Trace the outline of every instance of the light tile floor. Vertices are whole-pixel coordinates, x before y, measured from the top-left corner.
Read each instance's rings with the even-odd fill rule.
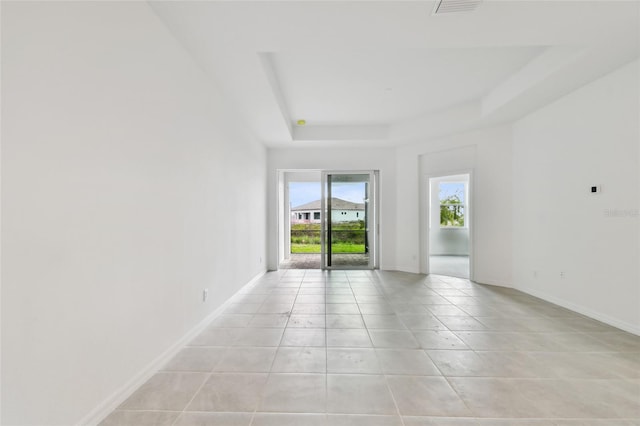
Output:
[[[640,338],[514,290],[478,285],[463,279],[377,271],[349,271],[287,270],[265,274],[255,286],[237,295],[222,315],[102,423],[106,425],[343,426],[510,425],[602,425],[619,426],[640,425]]]
[[[436,255],[429,256],[429,271],[435,274],[443,275],[462,278],[469,278],[469,256],[458,256]]]
[[[321,253],[291,253],[288,259],[280,263],[279,268],[282,269],[322,269]],[[369,254],[332,254],[332,266],[341,266],[345,268],[349,268],[367,266],[369,263]]]

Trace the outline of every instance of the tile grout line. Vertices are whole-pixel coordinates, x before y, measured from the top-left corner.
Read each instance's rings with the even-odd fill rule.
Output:
[[[327,299],[329,295],[327,294],[328,288],[327,272],[323,273],[324,304],[324,332],[325,338],[324,342],[325,356],[325,366],[324,377],[325,381],[324,402],[324,416],[325,424],[329,425],[328,424],[328,415],[329,417],[328,408],[329,400],[328,396],[329,392],[328,374],[328,360],[329,356],[328,351],[328,336],[327,332],[328,328],[327,317]]]
[[[373,342],[371,338],[371,334],[374,329],[370,329],[364,321],[363,315],[361,309],[360,303],[357,298],[353,286],[358,289],[364,291],[363,296],[368,296],[366,289],[372,284],[383,298],[375,303],[382,303],[388,304],[393,297],[403,292],[403,297],[411,297],[410,291],[404,291],[407,287],[402,285],[395,287],[400,289],[399,293],[394,292],[391,283],[387,283],[386,287],[381,283],[374,282],[372,279],[364,280],[362,276],[350,277],[346,273],[344,276],[350,292],[354,299],[354,303],[358,308],[359,316],[363,322],[363,324],[369,338],[381,371],[380,374],[384,376],[388,391],[394,403],[397,415],[399,416],[401,424],[404,425],[404,419],[399,409],[398,402],[402,402],[401,398],[396,401],[396,396],[390,386],[390,380],[396,375],[392,374],[385,374],[381,367],[379,353],[378,349],[373,346]],[[473,349],[479,345],[470,346],[460,337],[474,330],[452,330],[450,327],[443,323],[442,331],[446,330],[459,339],[466,345],[467,349],[474,354],[478,354],[484,352],[524,353],[529,359],[533,354],[546,352],[555,353],[555,351],[539,350],[540,342],[536,339],[532,340],[526,339],[522,342],[527,346],[520,344],[516,347],[509,349],[493,350],[489,348],[483,350]],[[324,414],[325,420],[328,420],[328,397],[329,393],[328,378],[329,373],[328,366],[328,350],[329,348],[327,339],[329,330],[327,320],[328,315],[327,311],[329,286],[326,278],[322,281],[318,281],[318,277],[309,275],[309,279],[313,281],[309,283],[311,287],[320,287],[316,284],[322,285],[324,289],[324,296],[325,340],[325,401]],[[448,386],[468,410],[471,417],[477,421],[479,419],[466,401],[462,397],[460,392],[454,388],[453,383],[458,377],[472,379],[476,376],[461,375],[457,374],[447,375],[443,374],[442,368],[438,365],[427,351],[429,349],[423,349],[423,345],[419,343],[419,348],[422,353],[426,354],[428,359],[430,359],[435,368],[445,380]],[[594,336],[592,332],[576,330],[571,331],[565,330],[560,330],[559,333],[571,333],[577,336],[584,336],[589,337],[593,340],[601,341],[608,348],[606,353],[634,353],[639,351],[628,345],[624,346],[625,342],[621,342],[622,348],[616,351],[613,342],[617,341],[613,339],[610,341],[605,339],[606,334]],[[298,299],[298,296],[302,294],[302,289],[305,284],[305,279],[309,271],[305,271],[301,277],[289,277],[293,280],[285,282],[285,284],[294,284],[298,281],[296,295],[293,301],[292,309],[289,313],[289,317],[284,326],[279,343],[276,348],[276,353],[271,362],[271,366],[267,373],[267,382],[271,375],[278,351],[283,340],[284,332],[289,325],[290,317],[293,311],[293,307]],[[524,377],[516,376],[517,372],[504,377],[498,375],[494,371],[490,371],[487,375],[482,377],[498,379],[535,381],[540,380],[545,381],[560,380],[569,381],[574,380],[573,376],[565,377],[545,377],[541,378],[537,376],[533,377]],[[187,409],[210,379],[217,372],[213,371],[207,373],[205,370],[203,376],[206,376],[203,382],[190,400],[181,411],[175,410],[170,410],[177,413],[177,418],[173,420],[172,425],[178,424],[181,419],[183,419],[185,414],[192,412]],[[550,331],[523,330],[521,331],[508,331],[494,330],[489,327],[488,333],[522,335],[524,337],[531,335],[548,335]],[[558,353],[573,353],[577,354],[586,353],[591,353],[600,354],[604,352],[593,350],[579,350],[573,345],[567,344],[566,348],[558,351]],[[450,305],[463,309],[455,303],[465,303],[465,299],[455,299],[451,301],[445,296],[434,290],[434,293],[448,301]],[[517,319],[530,317],[526,315],[526,309],[512,309]],[[442,293],[447,293],[443,290],[447,288],[462,290],[461,284],[456,285],[446,282],[442,282],[447,287],[435,287],[443,289]],[[587,380],[595,382],[603,382],[612,380],[613,378],[585,378],[577,377],[583,381]],[[451,348],[450,345],[445,345],[445,347],[440,349],[434,349],[434,351],[440,351],[447,352],[447,348],[453,353],[464,350],[460,348]],[[262,291],[268,291],[269,293],[259,306],[265,305],[267,297],[274,296],[273,292],[277,287],[269,287]],[[637,383],[637,379],[623,376],[614,378],[618,381],[622,380],[631,383]],[[253,424],[257,412],[259,412],[260,405],[257,405],[251,416],[250,424]],[[468,297],[474,297],[480,302],[493,299],[483,296],[485,295],[475,296],[472,295]],[[536,419],[543,420],[550,422],[558,422],[558,418],[541,418],[536,417]],[[419,329],[414,330],[407,329],[415,339],[415,334],[424,330]],[[440,318],[427,309],[427,312],[440,321]],[[249,315],[250,319],[256,317],[258,314],[257,312]],[[473,318],[477,317],[470,314],[465,310],[461,311]],[[517,393],[525,400],[529,399],[522,393]],[[264,401],[267,393],[263,392],[262,397],[260,401]],[[133,410],[136,411],[166,411],[164,410]],[[519,300],[515,299],[515,307],[519,306]],[[365,297],[363,304],[367,302],[373,303]],[[426,288],[431,289],[427,283],[422,283]],[[282,283],[283,277],[279,277],[278,283]],[[238,328],[250,328],[249,324]],[[499,416],[508,414],[503,412],[496,414]],[[404,283],[394,281],[393,284],[402,284]],[[413,374],[412,377],[420,376],[420,374]],[[413,293],[417,297],[423,294]],[[404,349],[401,347],[394,347],[394,349]],[[227,350],[232,347],[224,346]],[[398,315],[394,308],[394,315]],[[570,349],[574,348],[568,352],[564,349]],[[505,302],[505,307],[510,305]],[[503,419],[509,419],[506,415]],[[406,285],[414,283],[407,282]],[[448,315],[454,317],[459,315]],[[432,347],[432,345],[426,345],[424,346]],[[217,369],[214,365],[213,370]],[[282,293],[283,296],[288,293]],[[449,295],[449,297],[458,297]],[[174,372],[180,372],[179,369]],[[285,413],[276,413],[280,415]],[[353,374],[361,374],[359,373],[350,373]],[[218,364],[222,361],[218,360]],[[361,373],[364,374],[371,374],[369,373]],[[455,416],[458,417],[465,417],[463,416]],[[473,398],[469,400],[472,402]],[[272,285],[276,285],[274,282]],[[528,351],[526,348],[530,348]],[[495,299],[498,300],[497,296]]]
[[[381,374],[384,378],[385,384],[393,402],[395,409],[399,419],[402,426],[405,426],[404,420],[402,416],[395,396],[393,392],[389,383],[387,375],[382,367],[382,364],[378,354],[377,348],[374,347],[373,342],[370,331],[365,322],[361,311],[360,317],[361,317],[366,331],[371,343],[378,365]],[[383,291],[383,296],[387,304],[388,302],[388,298]],[[358,305],[360,311],[360,305],[356,297],[356,302]],[[375,283],[372,282],[372,283],[375,288]],[[352,292],[353,294],[353,287]]]
[[[328,367],[328,360],[329,356],[328,351],[327,317],[327,299],[328,295],[327,293],[328,287],[327,276],[325,273],[323,282],[324,284],[324,312],[325,328],[324,326],[325,336],[324,346],[325,352],[325,369],[324,374],[325,380],[324,405],[325,423],[328,424],[328,410],[329,398]]]
[[[176,425],[178,420],[182,417],[184,417],[186,410],[203,388],[207,382],[208,382],[212,375],[212,372],[208,372],[207,376],[200,386],[190,399],[185,405],[181,411],[181,414],[177,417],[176,418],[172,424],[172,426]]]
[[[390,393],[392,399],[402,426],[405,426],[404,418],[401,412],[395,395],[389,383],[388,376],[384,371],[383,367],[378,354],[377,348],[374,348],[374,352],[378,361],[380,369],[384,377],[388,392]],[[365,322],[365,326],[373,347],[373,341],[370,334],[369,330]],[[381,292],[386,302],[389,303],[388,297],[385,292]]]
[[[264,384],[264,389],[261,397],[259,401],[256,405],[252,414],[251,420],[249,426],[252,426],[255,420],[256,414],[264,401],[266,396],[266,388],[273,373],[272,372],[275,361],[277,357],[283,341],[285,332],[286,332],[292,314],[293,308],[300,292],[301,286],[304,277],[304,273],[297,288],[296,296],[293,301],[289,312],[288,313],[288,317],[281,334],[279,343],[276,348],[276,352],[269,368],[266,380]],[[278,282],[281,283],[282,276]],[[290,288],[288,287],[282,287],[285,288]]]
[[[217,367],[217,363],[216,366],[212,367],[212,371],[208,372],[206,378],[197,390],[192,397],[183,408],[180,415],[178,415],[172,424],[172,426],[175,426],[180,418],[184,416],[187,407],[192,403],[195,398],[204,387],[209,380],[213,374],[213,370]],[[257,312],[260,308],[265,302],[266,298],[265,297],[265,301],[261,302],[260,306],[256,312],[250,314],[252,319],[254,318]],[[232,346],[225,346],[225,353],[229,351]],[[243,327],[237,327],[246,329],[251,322],[251,319],[247,325]],[[218,364],[222,362],[222,358],[218,362]],[[255,288],[255,284],[252,288]],[[185,347],[189,347],[186,344]],[[221,313],[224,314],[224,312]]]

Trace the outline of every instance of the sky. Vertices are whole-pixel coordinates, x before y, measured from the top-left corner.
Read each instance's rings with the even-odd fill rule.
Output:
[[[295,207],[321,199],[321,187],[319,182],[291,182],[289,185],[289,195],[291,207]],[[361,182],[356,183],[333,183],[332,188],[332,197],[339,198],[348,201],[359,203],[363,203],[365,195],[365,184]]]
[[[465,194],[464,187],[464,183],[439,182],[439,199],[443,200],[447,198],[452,195],[457,195],[461,202],[464,203],[464,198]]]

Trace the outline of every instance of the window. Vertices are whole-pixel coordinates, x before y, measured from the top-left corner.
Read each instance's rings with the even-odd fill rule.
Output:
[[[465,208],[466,184],[462,182],[440,182],[439,187],[440,215],[440,227],[455,228],[461,228],[466,227],[465,220]]]
[[[320,220],[320,212],[314,212],[314,220]]]

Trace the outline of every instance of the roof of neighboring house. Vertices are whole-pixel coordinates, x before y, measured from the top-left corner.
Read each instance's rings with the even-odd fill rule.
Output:
[[[331,203],[332,209],[337,210],[364,210],[366,204],[362,203],[356,203],[344,200],[337,198],[332,198]],[[292,208],[291,211],[306,211],[321,210],[321,200],[317,200],[315,201],[298,206]]]

